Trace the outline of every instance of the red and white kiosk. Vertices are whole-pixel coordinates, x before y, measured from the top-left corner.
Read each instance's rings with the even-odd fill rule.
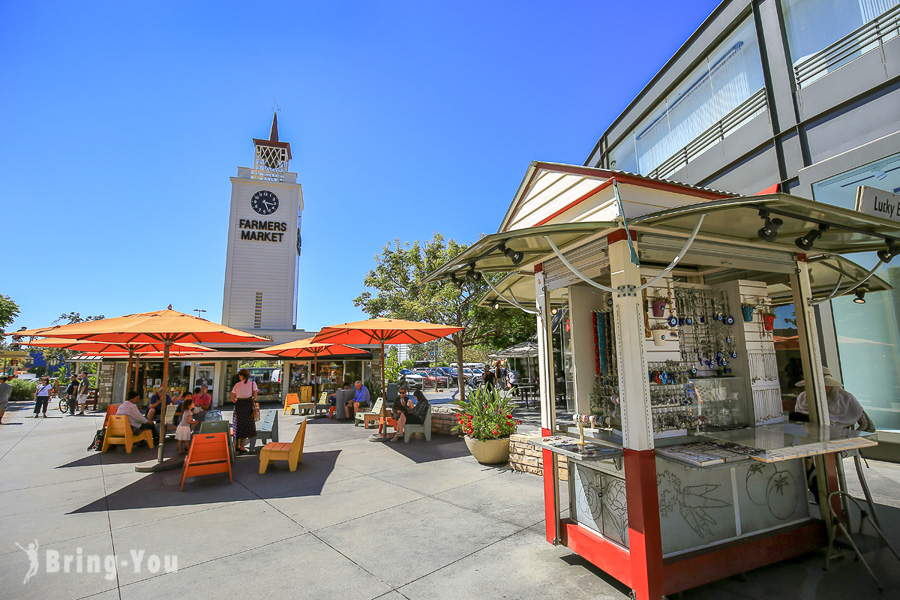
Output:
[[[433,281],[507,272],[501,282],[492,276],[486,305],[513,306],[537,315],[543,435],[530,441],[543,449],[547,542],[566,546],[632,589],[638,599],[655,599],[826,546],[829,538],[830,514],[811,507],[807,495],[805,458],[816,465],[821,499],[837,488],[840,465],[834,453],[876,444],[867,434],[829,427],[822,364],[817,336],[816,303],[861,289],[873,292],[890,286],[841,254],[878,250],[884,260],[900,249],[900,226],[888,220],[776,192],[748,197],[601,169],[536,162],[531,164],[499,228],[429,276]],[[783,412],[769,315],[772,303],[794,303],[810,410],[809,423],[786,422]],[[565,364],[555,365],[551,320],[556,308],[568,309],[568,337],[557,353]],[[573,415],[557,420],[555,381],[563,370],[569,377]],[[568,481],[559,481],[558,456],[568,456]]]

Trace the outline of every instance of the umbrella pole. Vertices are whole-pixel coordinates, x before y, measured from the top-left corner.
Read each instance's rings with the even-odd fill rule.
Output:
[[[385,364],[386,360],[384,340],[382,338],[381,343],[381,371],[382,393],[382,400],[381,414],[380,416],[384,424],[384,436],[387,437],[386,411],[387,399],[385,379]]]
[[[133,386],[132,390],[137,392],[138,388],[139,368],[140,356],[139,354],[135,354],[134,378]]]
[[[133,361],[134,353],[133,348],[129,348],[129,353],[127,371],[126,396],[131,389],[131,385],[133,372]]]
[[[169,360],[169,353],[171,344],[171,340],[164,341],[163,361],[164,359],[163,370],[162,385],[159,392],[161,406],[160,413],[160,427],[158,451],[158,462],[163,463],[163,452],[164,442],[166,434],[166,428],[167,388]]]

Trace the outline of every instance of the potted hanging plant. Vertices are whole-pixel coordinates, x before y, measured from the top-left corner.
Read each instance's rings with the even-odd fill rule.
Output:
[[[652,302],[652,315],[655,317],[663,317],[665,313],[665,308],[667,303],[667,299],[661,295],[657,294],[654,298]]]
[[[765,331],[774,331],[774,322],[776,317],[774,313],[769,310],[761,312],[761,314]]]
[[[457,406],[457,424],[453,430],[464,434],[466,445],[478,462],[485,464],[507,463],[509,455],[509,438],[516,430],[521,421],[514,419],[512,415],[513,405],[511,399],[503,396],[492,387],[484,386],[467,395],[467,400],[459,400],[452,403]]]
[[[654,346],[664,346],[667,335],[670,329],[667,325],[663,324],[658,324],[651,327],[651,333],[653,340]]]
[[[753,322],[753,314],[756,308],[756,306],[752,304],[743,304],[741,308],[742,312],[743,320],[745,322]]]

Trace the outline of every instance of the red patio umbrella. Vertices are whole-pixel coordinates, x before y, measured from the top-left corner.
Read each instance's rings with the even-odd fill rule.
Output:
[[[330,356],[360,354],[364,354],[368,351],[341,344],[317,343],[311,338],[306,338],[262,349],[258,352],[286,358],[303,358],[314,357],[314,378],[317,374],[317,360],[319,356]]]
[[[417,344],[448,336],[465,328],[445,325],[385,318],[379,318],[343,324],[323,328],[312,340],[317,343],[323,342],[353,344],[381,344],[381,372],[382,390],[385,400],[382,405],[382,419],[386,414],[385,355],[384,348],[385,344]],[[381,441],[389,438],[386,431],[383,436],[373,436],[372,440]]]
[[[164,344],[160,342],[114,343],[91,340],[84,340],[61,338],[41,338],[33,337],[27,341],[16,341],[20,345],[42,348],[55,348],[71,350],[85,353],[95,356],[128,356],[128,389],[136,389],[137,377],[133,380],[136,385],[132,388],[132,364],[134,361],[134,372],[137,373],[140,357],[151,355],[163,356]],[[171,354],[185,354],[209,351],[209,348],[197,344],[185,342],[171,344],[170,349]],[[17,332],[12,334],[14,339],[21,336]]]
[[[264,338],[197,317],[172,310],[171,305],[168,309],[105,319],[38,329],[12,332],[18,336],[40,336],[119,343],[161,343],[163,347],[163,371],[162,386],[159,391],[162,401],[158,461],[162,463],[165,434],[166,410],[165,396],[167,389],[169,354],[173,344],[184,342],[195,343],[217,343],[259,341],[266,341]]]

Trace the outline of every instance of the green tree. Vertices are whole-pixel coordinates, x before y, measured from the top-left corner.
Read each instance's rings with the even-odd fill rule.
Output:
[[[425,276],[465,250],[466,246],[437,234],[425,242],[402,243],[399,239],[387,244],[380,255],[375,257],[376,265],[365,277],[364,286],[369,289],[353,300],[354,304],[371,316],[424,321],[466,327],[461,331],[446,338],[455,346],[457,363],[462,365],[466,348],[485,346],[496,349],[532,338],[537,330],[534,316],[512,309],[498,310],[477,306],[477,302],[490,288],[480,277],[475,281],[468,279],[457,284],[450,282],[422,283]],[[463,376],[460,368],[460,388],[464,391]]]
[[[20,308],[10,297],[0,294],[0,344],[2,344],[4,339],[2,336],[6,327],[13,323],[20,312]]]

